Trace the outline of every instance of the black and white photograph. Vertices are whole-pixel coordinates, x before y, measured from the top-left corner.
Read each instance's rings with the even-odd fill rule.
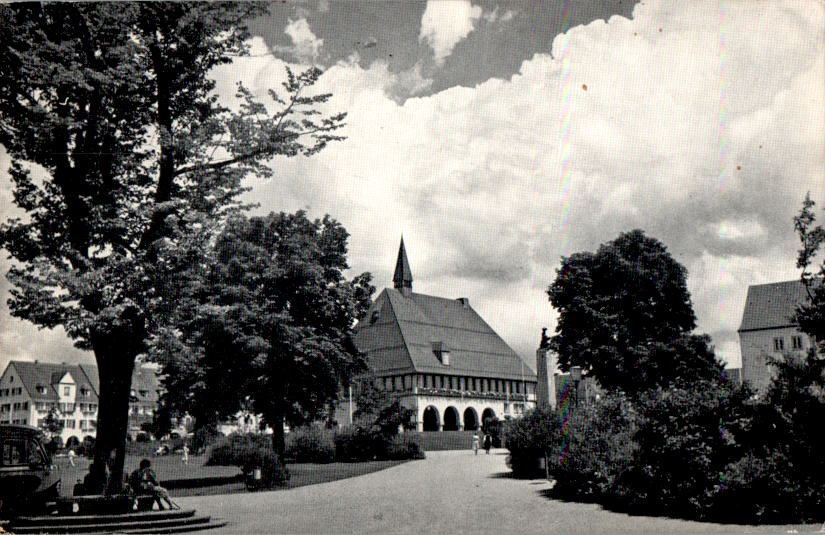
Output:
[[[0,1],[0,534],[198,533],[240,534],[820,533],[825,525],[825,0],[526,0]]]

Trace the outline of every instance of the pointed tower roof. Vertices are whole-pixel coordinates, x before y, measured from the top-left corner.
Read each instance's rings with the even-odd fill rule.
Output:
[[[411,290],[413,279],[409,265],[402,235],[399,250],[394,275],[393,280],[395,288],[401,290],[405,288]]]

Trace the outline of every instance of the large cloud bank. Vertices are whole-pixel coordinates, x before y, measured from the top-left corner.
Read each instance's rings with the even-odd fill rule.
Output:
[[[400,104],[391,96],[401,80],[379,61],[364,69],[353,59],[330,67],[319,85],[335,94],[330,108],[348,111],[347,139],[313,157],[274,161],[276,179],[254,183],[250,197],[262,204],[261,211],[307,209],[315,217],[329,212],[349,229],[352,271],[371,271],[379,288],[389,285],[400,235],[404,235],[417,291],[450,297],[468,296],[476,309],[529,363],[543,325],[553,329],[556,317],[544,294],[562,255],[595,248],[626,230],[641,228],[664,243],[689,272],[689,284],[701,330],[713,335],[719,354],[735,365],[739,360],[737,330],[748,284],[795,278],[795,243],[791,220],[806,192],[825,202],[823,178],[823,22],[822,4],[791,2],[645,2],[636,6],[632,20],[616,17],[571,29],[553,40],[552,49],[524,62],[519,73],[508,80],[491,79],[473,88],[457,87]],[[221,95],[232,95],[239,77],[260,96],[283,79],[284,62],[266,54],[261,39],[253,43],[256,55],[216,71]],[[14,339],[0,338],[6,352]]]

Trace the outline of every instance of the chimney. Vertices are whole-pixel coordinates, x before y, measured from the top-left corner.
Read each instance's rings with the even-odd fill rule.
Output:
[[[469,299],[465,297],[461,297],[456,300],[461,303],[464,308],[468,308],[469,306]]]
[[[432,341],[432,348],[433,352],[443,365],[448,366],[450,365],[450,352],[446,344],[442,341]]]

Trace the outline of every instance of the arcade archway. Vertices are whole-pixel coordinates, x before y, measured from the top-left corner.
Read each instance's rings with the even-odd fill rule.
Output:
[[[476,431],[479,427],[479,422],[477,413],[475,409],[469,406],[464,412],[463,418],[464,424],[464,429],[468,431]]]
[[[444,414],[444,420],[443,431],[454,431],[458,430],[460,425],[459,416],[458,410],[454,407],[450,406],[445,409]]]
[[[432,406],[429,406],[425,408],[423,415],[423,431],[438,431],[440,425],[438,412],[436,408]]]
[[[489,421],[495,419],[496,415],[494,411],[490,408],[486,408],[482,413],[481,424],[482,426],[486,426]]]

